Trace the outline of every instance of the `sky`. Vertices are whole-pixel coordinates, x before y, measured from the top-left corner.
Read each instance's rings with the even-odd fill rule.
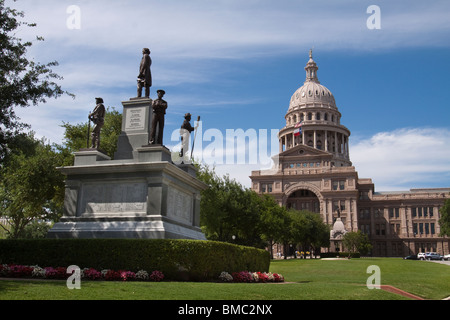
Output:
[[[341,123],[350,130],[350,158],[360,178],[371,178],[375,184],[375,191],[391,191],[424,188],[450,187],[450,105],[448,97],[450,82],[450,2],[446,0],[417,1],[353,0],[245,0],[156,0],[138,1],[98,0],[94,1],[72,0],[6,0],[6,5],[24,11],[24,21],[37,23],[35,28],[21,28],[16,35],[24,40],[33,40],[37,36],[43,36],[45,41],[35,41],[26,55],[42,63],[58,60],[59,66],[52,70],[65,78],[58,83],[77,98],[66,96],[17,111],[23,122],[30,124],[37,137],[44,137],[54,143],[64,143],[62,122],[74,124],[86,122],[88,113],[95,107],[95,97],[103,97],[106,106],[122,112],[122,102],[136,96],[136,80],[143,47],[151,49],[153,84],[150,97],[156,98],[156,89],[165,89],[168,106],[163,143],[174,151],[179,144],[177,132],[187,112],[202,118],[193,154],[203,162],[215,167],[218,174],[227,174],[249,188],[251,171],[270,167],[270,157],[278,152],[277,131],[285,126],[285,117],[292,94],[305,82],[305,67],[310,49],[319,68],[318,75],[320,82],[332,92],[342,116]],[[238,144],[235,149],[231,143],[232,133],[254,134],[250,144]]]

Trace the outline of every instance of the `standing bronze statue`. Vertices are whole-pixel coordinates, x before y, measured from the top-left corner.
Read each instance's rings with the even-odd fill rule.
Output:
[[[137,97],[141,97],[143,88],[145,87],[145,98],[149,98],[150,96],[150,88],[152,85],[152,77],[150,68],[152,63],[152,61],[150,57],[150,51],[148,48],[144,48],[142,52],[143,56],[141,61],[139,73],[137,81]]]
[[[186,155],[185,154],[189,149],[189,145],[190,135],[193,130],[194,132],[194,128],[191,126],[190,122],[191,118],[191,114],[187,113],[186,115],[185,113],[185,119],[180,129],[180,133],[182,146],[180,154],[181,159],[182,158]]]
[[[104,106],[103,104],[104,102],[102,98],[96,98],[96,105],[92,113],[90,113],[88,117],[90,121],[94,122],[94,127],[91,135],[92,139],[92,141],[91,148],[98,149],[99,149],[100,145],[100,131],[104,124],[104,120],[106,111]]]
[[[158,98],[152,101],[152,110],[153,108],[152,120],[151,137],[149,143],[152,144],[157,144],[162,145],[163,143],[164,118],[168,105],[166,101],[162,99],[165,94],[165,90],[157,90]],[[156,136],[156,128],[158,125],[158,133]]]

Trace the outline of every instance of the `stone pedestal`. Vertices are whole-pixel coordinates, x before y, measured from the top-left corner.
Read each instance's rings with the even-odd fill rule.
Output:
[[[149,143],[152,115],[152,100],[147,98],[136,98],[122,102],[123,107],[122,120],[122,132],[118,139],[118,146],[117,151],[114,156],[114,160],[127,159],[136,159],[138,155],[137,150],[140,147]]]
[[[75,153],[74,166],[58,168],[66,177],[64,216],[48,233],[48,238],[144,238],[205,239],[200,227],[200,193],[207,186],[197,179],[195,167],[191,165],[175,165],[171,160],[170,150],[160,145],[148,145],[151,100],[147,99],[137,99],[124,102],[124,112],[121,137],[118,142],[118,149],[113,160],[98,150],[92,149],[84,149]]]

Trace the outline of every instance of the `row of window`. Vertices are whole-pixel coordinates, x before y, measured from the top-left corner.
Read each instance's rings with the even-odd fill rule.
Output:
[[[435,234],[435,223],[413,223],[413,233],[416,234]]]
[[[314,112],[310,112],[305,115],[304,113],[300,113],[299,117],[295,114],[287,119],[287,125],[293,125],[297,123],[306,120],[310,120],[308,121],[314,120],[318,120],[318,121],[322,120],[322,113],[320,112],[312,113]],[[330,118],[331,122],[335,122],[335,115],[333,114],[332,113],[330,117],[328,113],[324,113],[323,116],[323,120],[328,122]]]
[[[412,217],[433,217],[433,207],[415,207],[411,208],[412,213]]]
[[[435,223],[413,223],[413,233],[417,235],[419,234],[432,235],[436,234]],[[374,225],[375,229],[375,235],[382,236],[386,235],[386,224],[383,223]],[[390,224],[390,230],[391,234],[400,234],[401,232],[400,228],[400,224]],[[360,229],[362,233],[369,235],[371,234],[371,229],[369,224],[361,224]]]
[[[412,206],[411,211],[412,218],[417,218],[429,217],[429,218],[433,217],[433,207],[413,207]],[[388,215],[390,219],[400,218],[400,210],[399,206],[394,208],[388,208]],[[360,219],[370,219],[370,209],[360,209]],[[382,209],[374,209],[374,218],[380,218],[384,217],[384,210]]]
[[[292,168],[290,169],[297,168],[312,168],[317,167],[315,168],[321,167],[321,162],[310,162],[308,163],[293,163],[287,164],[286,163],[285,168]]]

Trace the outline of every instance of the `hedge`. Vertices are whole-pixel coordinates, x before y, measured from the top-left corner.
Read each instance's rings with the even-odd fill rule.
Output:
[[[352,258],[360,258],[360,253],[358,252],[353,253],[347,252],[328,252],[326,253],[321,253],[320,256],[322,258],[333,258],[337,257],[342,258],[348,258],[349,256]]]
[[[139,270],[158,270],[164,273],[165,279],[174,280],[202,281],[216,279],[224,271],[231,273],[246,270],[251,271],[268,272],[270,261],[270,254],[265,250],[213,241],[161,239],[44,239],[0,240],[0,264],[11,264],[34,265],[49,267],[67,267],[74,264],[82,268],[129,270],[135,272]]]

